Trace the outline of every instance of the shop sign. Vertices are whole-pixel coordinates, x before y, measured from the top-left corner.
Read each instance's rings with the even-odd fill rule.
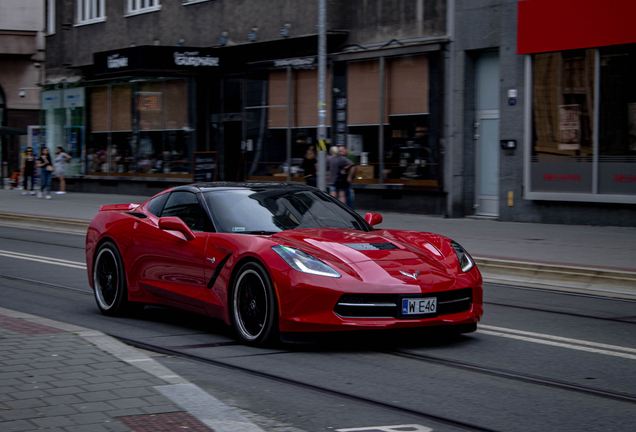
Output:
[[[311,69],[316,67],[316,57],[307,57],[303,58],[298,58],[288,59],[274,60],[274,67],[286,67],[290,66],[295,69]]]
[[[107,68],[110,69],[118,69],[124,67],[128,67],[128,57],[122,56],[119,54],[114,54],[112,55],[107,57]]]
[[[195,67],[204,66],[214,67],[219,66],[219,57],[203,56],[200,55],[199,51],[195,51],[193,52],[174,52],[174,64],[181,66],[191,66]]]
[[[216,50],[208,48],[169,47],[163,46],[141,46],[120,49],[115,51],[99,52],[94,54],[94,67],[96,75],[141,70],[147,71],[160,70],[177,70],[195,71],[205,70],[220,67],[220,58],[215,55]]]

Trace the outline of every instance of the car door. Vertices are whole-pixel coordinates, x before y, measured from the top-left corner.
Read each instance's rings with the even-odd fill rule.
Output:
[[[135,230],[133,252],[136,267],[135,272],[143,289],[178,306],[185,307],[186,305],[204,308],[204,303],[209,295],[207,288],[208,281],[205,274],[205,252],[209,233],[205,231],[207,222],[207,217],[196,193],[186,191],[173,191],[167,198],[159,215],[165,217],[171,216],[180,218],[194,233],[195,239],[188,241],[180,231],[160,229],[158,225],[158,215],[153,215],[140,221]]]

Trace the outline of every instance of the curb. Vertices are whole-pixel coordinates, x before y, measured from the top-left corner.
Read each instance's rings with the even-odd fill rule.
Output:
[[[514,285],[559,291],[579,293],[625,299],[636,300],[636,272],[597,268],[563,265],[556,265],[516,260],[509,260],[474,256],[485,283]],[[84,236],[91,221],[45,216],[0,212],[0,225],[17,227],[41,229],[53,229],[57,232],[65,232]]]
[[[478,257],[474,257],[485,283],[512,284],[530,287],[540,288],[618,298],[636,300],[636,272],[596,268],[561,265],[557,265]]]
[[[74,219],[35,215],[14,213],[0,212],[0,224],[7,226],[27,228],[48,229],[54,229],[58,232],[63,231],[78,234],[86,234],[87,229],[90,224],[90,221]]]
[[[197,386],[172,371],[143,352],[99,331],[7,309],[0,307],[0,314],[14,318],[76,334],[99,349],[112,355],[116,358],[164,381],[166,385],[154,386],[156,390],[216,432],[265,432],[261,428],[244,417],[236,410],[226,405]]]

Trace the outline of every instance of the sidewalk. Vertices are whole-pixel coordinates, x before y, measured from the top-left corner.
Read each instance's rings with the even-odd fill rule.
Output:
[[[486,281],[497,283],[511,283],[545,288],[569,290],[620,297],[636,298],[636,228],[558,225],[503,222],[493,220],[467,218],[455,219],[409,214],[383,213],[384,221],[378,228],[428,231],[452,238],[464,246],[475,258]],[[140,196],[70,193],[64,195],[54,195],[52,200],[39,199],[34,196],[24,196],[17,190],[0,190],[0,224],[20,226],[47,226],[62,230],[85,232],[86,227],[101,205],[123,203],[141,203],[150,197]],[[367,212],[358,210],[362,215]]]
[[[263,430],[195,385],[177,375],[139,350],[128,346],[100,332],[0,308],[0,428],[0,432],[42,430],[76,432],[173,432],[183,430],[202,432],[263,432]]]

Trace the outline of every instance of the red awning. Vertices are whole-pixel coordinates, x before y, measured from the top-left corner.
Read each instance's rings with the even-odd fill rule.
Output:
[[[632,43],[636,43],[636,0],[523,0],[518,3],[518,54],[558,51]]]

